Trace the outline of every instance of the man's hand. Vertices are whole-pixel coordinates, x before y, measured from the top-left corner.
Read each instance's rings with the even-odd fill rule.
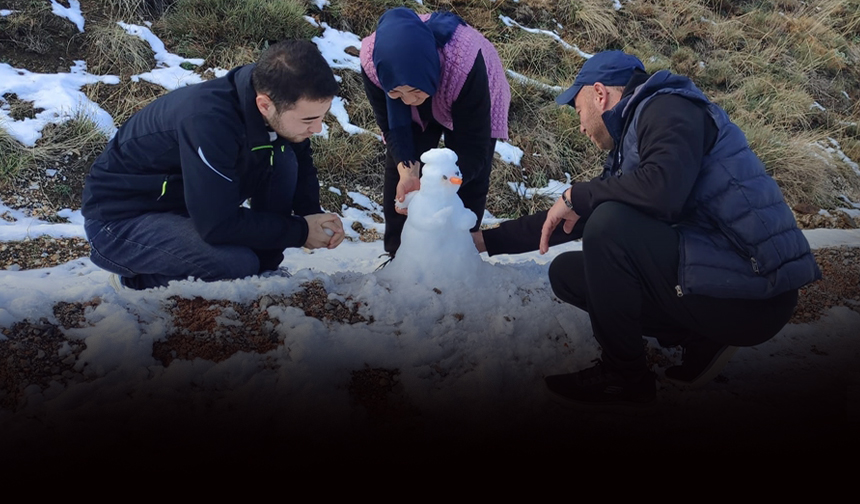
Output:
[[[471,236],[475,245],[475,246],[479,253],[482,253],[487,251],[485,242],[483,238],[483,233],[481,229],[477,231],[473,232],[472,231]]]
[[[545,254],[549,248],[549,239],[555,229],[562,220],[564,221],[563,229],[565,233],[570,234],[579,218],[579,215],[573,210],[568,208],[561,196],[549,210],[542,229],[540,244],[540,254]]]
[[[311,214],[304,217],[308,225],[308,237],[304,245],[308,249],[324,248],[333,249],[339,245],[345,237],[342,222],[337,214],[330,213],[326,214]]]
[[[406,194],[420,189],[420,165],[417,161],[412,161],[407,163],[402,162],[398,164],[398,172],[400,176],[400,180],[397,185],[396,190],[396,200],[401,203],[405,201]],[[395,211],[400,214],[407,215],[409,209],[403,208],[395,207]]]

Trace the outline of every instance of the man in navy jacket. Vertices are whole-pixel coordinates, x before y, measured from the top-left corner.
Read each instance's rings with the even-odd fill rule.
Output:
[[[92,167],[85,184],[82,209],[93,263],[117,275],[125,288],[144,289],[191,277],[207,281],[240,278],[279,268],[286,247],[335,248],[345,237],[339,216],[322,212],[319,202],[319,185],[311,153],[309,136],[322,130],[322,121],[338,89],[333,73],[315,46],[307,41],[286,41],[270,46],[257,63],[237,68],[221,78],[176,90],[159,98],[131,117],[119,130]]]
[[[648,370],[641,335],[656,337],[662,346],[680,345],[685,350],[682,365],[666,369],[666,377],[694,387],[713,379],[738,346],[752,346],[772,338],[789,320],[797,303],[798,288],[821,277],[808,245],[778,187],[748,145],[742,131],[687,78],[662,71],[648,76],[638,58],[616,50],[597,54],[584,64],[573,85],[557,98],[558,103],[574,106],[580,118],[580,131],[609,154],[601,177],[572,185],[547,213],[522,218],[475,236],[478,248],[493,253],[515,253],[538,248],[544,254],[551,244],[582,237],[582,251],[560,254],[550,265],[549,278],[558,298],[588,311],[595,336],[602,348],[602,362],[579,372],[545,377],[550,390],[563,398],[581,404],[645,405],[655,399],[655,375]]]

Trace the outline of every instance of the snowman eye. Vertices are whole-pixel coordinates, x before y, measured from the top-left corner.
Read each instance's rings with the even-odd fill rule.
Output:
[[[448,177],[444,175],[443,174],[443,179],[446,180],[448,179]]]

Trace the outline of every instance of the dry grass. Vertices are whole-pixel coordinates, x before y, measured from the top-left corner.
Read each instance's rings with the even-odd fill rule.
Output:
[[[383,182],[383,172],[385,152],[384,145],[376,137],[366,134],[351,135],[344,132],[336,122],[332,121],[329,124],[329,139],[315,136],[311,138],[314,155],[314,163],[317,168],[319,177],[324,187],[335,186],[343,192],[361,187],[368,196],[381,198]],[[321,191],[321,196],[334,197],[329,191]],[[324,203],[325,208],[340,208],[340,204],[328,206]]]
[[[574,35],[585,42],[588,47],[606,47],[616,42],[621,38],[616,20],[617,14],[612,5],[611,0],[556,0],[555,17],[564,27],[564,33]]]
[[[347,71],[342,71],[338,73],[341,77],[339,96],[343,97],[347,102],[346,107],[351,123],[368,130],[379,133],[379,129],[376,123],[373,110],[365,94],[361,75],[355,72]]]
[[[107,136],[95,123],[89,115],[82,111],[78,111],[68,120],[60,124],[46,126],[42,133],[42,137],[33,149],[36,158],[43,159],[51,159],[63,154],[70,153],[80,157],[88,158],[93,157],[103,150],[107,142]]]
[[[790,133],[784,129],[767,124],[761,118],[747,117],[736,119],[736,123],[742,128],[752,149],[764,163],[766,170],[779,184],[790,207],[803,202],[825,208],[834,208],[834,189],[833,182],[838,170],[831,157],[825,155],[815,145],[826,141],[826,134],[811,132]]]
[[[810,123],[810,118],[817,111],[813,107],[813,99],[804,89],[791,86],[766,74],[745,79],[738,89],[729,95],[723,102],[724,108],[731,114],[740,109],[747,113],[752,113],[766,121],[771,126],[789,131],[796,131],[807,128]]]
[[[34,159],[31,151],[26,148],[11,136],[0,123],[0,185],[13,178],[23,169],[34,164]]]
[[[137,37],[128,34],[125,30],[115,23],[109,23],[91,27],[85,32],[87,41],[86,45],[88,66],[90,72],[101,74],[113,74],[127,77],[131,75],[146,72],[155,67],[154,54],[148,43]]]
[[[86,87],[85,91],[89,99],[101,105],[113,117],[116,124],[121,125],[133,114],[138,111],[158,97],[168,92],[163,87],[144,81],[134,82],[124,78],[118,85],[109,85],[102,83],[93,84]]]
[[[67,20],[53,14],[50,2],[35,0],[19,0],[4,3],[3,7],[16,11],[13,15],[0,17],[0,39],[5,39],[26,51],[42,55],[46,54],[55,49],[57,45],[61,44],[65,45],[71,39],[79,34],[77,27]]]
[[[574,52],[566,49],[560,44],[549,37],[528,33],[513,27],[514,33],[508,42],[498,46],[499,55],[505,68],[535,79],[550,85],[564,86],[570,83],[585,60]]]
[[[333,0],[330,9],[330,15],[336,18],[336,24],[340,29],[350,31],[362,38],[375,31],[379,17],[386,11],[392,8],[403,6],[409,7],[419,13],[432,12],[429,8],[411,0]]]
[[[627,15],[628,26],[623,27],[622,33],[631,35],[634,40],[638,39],[666,45],[670,48],[675,48],[682,45],[692,45],[707,39],[712,25],[703,19],[713,19],[714,14],[710,11],[700,2],[685,0],[643,0],[626,3],[624,9]]]
[[[130,22],[141,17],[152,20],[156,19],[163,14],[170,4],[174,3],[174,0],[102,0],[106,12],[108,13],[111,20]]]
[[[206,58],[226,47],[247,46],[262,48],[266,43],[288,39],[309,39],[319,31],[304,19],[306,4],[300,0],[176,0],[156,25],[174,45],[177,51],[190,57]]]

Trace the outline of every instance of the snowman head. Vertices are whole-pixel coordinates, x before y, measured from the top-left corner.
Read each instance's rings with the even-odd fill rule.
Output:
[[[421,192],[456,193],[462,182],[462,175],[456,163],[458,158],[456,154],[452,150],[445,148],[437,149],[426,151],[420,158],[424,165],[422,169],[421,184]]]

